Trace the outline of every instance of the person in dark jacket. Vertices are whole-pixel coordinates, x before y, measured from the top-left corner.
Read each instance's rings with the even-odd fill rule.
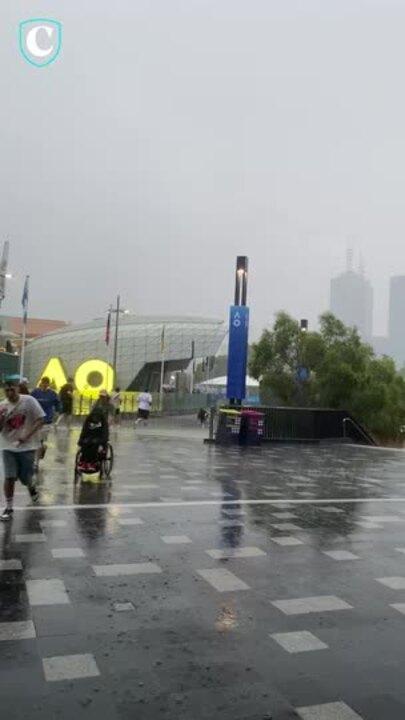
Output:
[[[56,425],[58,428],[64,419],[66,427],[70,428],[73,411],[74,382],[72,378],[68,378],[67,382],[62,386],[60,390],[59,397],[61,409],[61,413],[57,421]]]
[[[208,413],[206,409],[201,407],[198,412],[197,417],[201,425],[201,427],[205,427],[208,417]]]
[[[83,468],[86,466],[94,466],[100,460],[100,456],[106,449],[109,439],[109,430],[108,419],[104,411],[96,406],[85,419],[78,442],[81,452],[80,464]]]

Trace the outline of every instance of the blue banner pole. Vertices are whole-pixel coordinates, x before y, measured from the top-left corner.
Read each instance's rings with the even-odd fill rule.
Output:
[[[227,390],[227,397],[232,403],[241,404],[242,400],[246,397],[246,380],[248,349],[249,313],[249,308],[244,305],[235,305],[230,307],[229,330],[228,357]]]

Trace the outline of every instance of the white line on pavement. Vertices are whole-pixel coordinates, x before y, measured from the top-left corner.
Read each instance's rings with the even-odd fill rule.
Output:
[[[377,503],[382,503],[405,502],[405,497],[373,498],[364,497],[360,498],[352,498],[292,499],[288,498],[276,499],[244,499],[232,501],[228,500],[198,500],[184,501],[162,502],[158,501],[154,502],[107,503],[93,504],[80,504],[20,506],[14,506],[14,510],[19,511],[32,511],[94,509],[113,508],[117,509],[124,508],[157,508],[205,506],[217,506],[268,505],[272,506],[286,503],[298,505],[334,504]]]

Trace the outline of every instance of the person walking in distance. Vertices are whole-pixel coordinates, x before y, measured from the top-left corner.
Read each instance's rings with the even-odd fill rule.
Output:
[[[197,417],[201,425],[201,427],[205,427],[208,417],[208,413],[206,409],[201,407],[198,412]]]
[[[19,391],[20,395],[29,395],[30,393],[29,387],[28,384],[28,379],[23,377],[19,383]]]
[[[50,388],[50,379],[45,376],[40,379],[39,386],[32,391],[31,396],[35,398],[42,408],[45,414],[45,418],[43,426],[40,431],[40,447],[37,452],[34,467],[36,471],[38,468],[39,460],[44,457],[47,449],[46,441],[51,427],[55,417],[55,413],[59,411],[60,405],[58,396],[55,391]]]
[[[137,425],[142,421],[146,426],[148,421],[152,404],[152,396],[146,388],[138,397],[138,415],[135,425]]]
[[[113,408],[114,420],[114,424],[120,424],[121,412],[122,397],[121,396],[120,387],[116,387],[114,392],[110,395],[110,402]]]
[[[27,487],[33,502],[38,502],[39,496],[34,480],[33,482],[35,454],[40,445],[40,439],[39,432],[44,422],[45,414],[37,400],[29,395],[20,395],[18,385],[18,379],[5,380],[5,389],[6,399],[0,403],[0,444],[2,449],[4,469],[4,493],[6,501],[6,507],[0,518],[5,521],[11,519],[13,515],[13,503],[15,482],[19,479],[21,483]]]
[[[61,409],[61,414],[58,419],[56,426],[58,427],[64,418],[67,428],[70,428],[72,414],[73,412],[73,401],[74,383],[73,378],[69,377],[67,381],[60,390],[59,397]]]

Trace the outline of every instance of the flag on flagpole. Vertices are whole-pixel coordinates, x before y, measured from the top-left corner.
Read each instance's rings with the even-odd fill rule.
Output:
[[[163,324],[162,328],[161,337],[161,346],[160,344],[161,350],[161,354],[163,354],[165,349],[165,327]]]
[[[20,364],[19,370],[20,380],[21,381],[24,375],[25,349],[26,343],[27,321],[28,308],[29,292],[29,277],[27,274],[25,280],[22,297],[23,318],[22,335],[21,341]]]
[[[26,276],[23,291],[22,299],[23,317],[23,323],[26,324],[27,322],[28,303],[29,295],[29,276]]]
[[[105,334],[105,341],[106,345],[109,345],[110,339],[111,319],[111,308],[108,312],[107,319]]]

